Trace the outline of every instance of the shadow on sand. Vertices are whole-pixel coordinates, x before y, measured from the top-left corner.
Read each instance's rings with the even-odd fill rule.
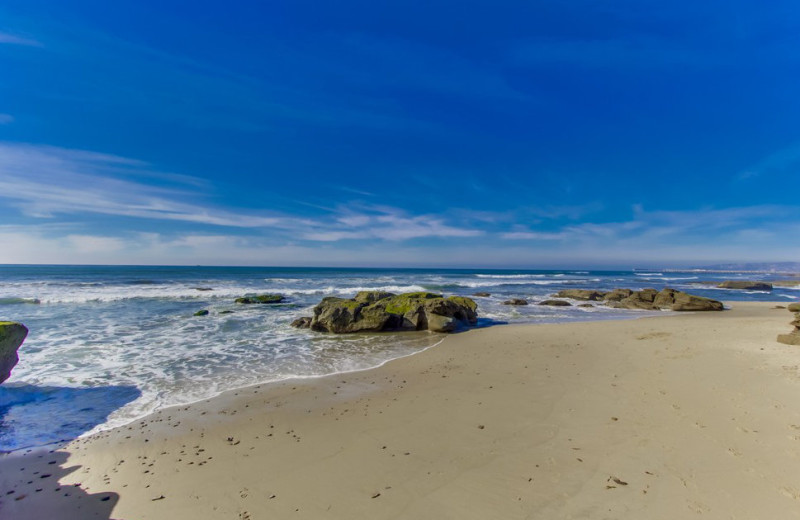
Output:
[[[39,448],[26,453],[0,454],[0,518],[19,520],[41,520],[45,519],[76,520],[92,519],[111,520],[111,514],[119,499],[119,494],[111,492],[90,493],[78,484],[62,485],[58,481],[78,470],[80,466],[65,467],[70,454],[62,451],[51,451],[44,448]]]
[[[18,520],[35,519],[111,519],[111,513],[119,499],[118,493],[104,492],[91,494],[79,484],[63,485],[58,481],[78,470],[80,466],[67,467],[70,453],[52,447],[70,441],[105,421],[111,413],[140,396],[141,392],[133,386],[115,386],[88,388],[44,387],[25,384],[8,384],[0,387],[0,517]]]
[[[113,386],[86,388],[50,387],[17,383],[0,386],[0,453],[70,441],[84,433],[105,422],[111,413],[139,397],[142,393],[134,386]]]

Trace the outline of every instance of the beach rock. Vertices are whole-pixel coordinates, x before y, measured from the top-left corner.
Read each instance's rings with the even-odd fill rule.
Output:
[[[310,328],[311,323],[312,319],[311,317],[301,317],[291,322],[290,326],[297,328]]]
[[[693,295],[680,291],[668,288],[665,288],[657,294],[654,299],[653,306],[658,309],[666,309],[674,311],[720,311],[724,309],[722,302],[707,298]]]
[[[547,306],[570,306],[572,305],[568,302],[563,300],[555,300],[551,299],[549,300],[545,300],[538,303],[538,305]]]
[[[607,300],[611,306],[618,308],[646,310],[698,311],[720,311],[725,308],[721,302],[707,298],[697,296],[673,289],[666,288],[659,292],[654,289],[645,289],[641,291],[633,291],[626,297],[620,300]],[[614,297],[624,294],[626,290],[616,289]]]
[[[0,384],[10,377],[11,371],[16,365],[19,359],[17,353],[18,349],[25,339],[28,333],[28,329],[24,325],[14,322],[6,322],[0,321]]]
[[[236,299],[234,303],[241,304],[273,304],[280,303],[284,301],[284,297],[279,294],[264,294],[260,295],[241,297]]]
[[[209,314],[209,311],[205,309],[201,309],[203,310],[196,311],[193,315],[194,316],[205,316]]]
[[[800,345],[800,311],[794,315],[794,319],[790,324],[795,328],[791,333],[778,335],[777,340],[778,342],[790,345]]]
[[[800,313],[796,313],[793,320],[790,324],[791,325],[795,327],[795,332],[800,332]]]
[[[229,310],[224,310],[219,312],[220,315],[229,314],[233,313],[235,311]]]
[[[629,289],[615,289],[612,291],[604,294],[602,299],[605,301],[611,301],[613,302],[620,301],[632,295],[633,291]]]
[[[194,289],[201,292],[213,291],[213,288],[209,287],[195,287]]]
[[[360,298],[347,299],[332,297],[324,298],[314,309],[314,314],[307,326],[315,331],[341,333],[414,330],[429,330],[437,332],[450,332],[464,326],[474,325],[477,321],[477,305],[469,298],[454,296],[446,298],[439,294],[423,292],[396,295],[387,293],[377,298],[359,292]],[[291,325],[298,327],[306,327],[302,318]]]
[[[517,306],[524,305],[528,305],[528,301],[524,299],[521,299],[515,298],[513,299],[507,300],[502,303],[504,305],[512,305]]]
[[[796,333],[790,333],[788,334],[782,334],[778,335],[777,340],[780,343],[796,346],[800,346],[800,334]]]
[[[773,291],[773,285],[769,283],[756,281],[724,281],[716,286],[719,288],[732,289],[746,290],[769,291]]]
[[[790,312],[800,312],[800,303],[792,303],[788,305],[787,308]]]
[[[582,304],[578,304],[577,307],[584,308],[592,308],[595,306],[592,304],[588,303],[584,303]]]
[[[645,290],[632,292],[629,296],[613,303],[614,307],[629,309],[651,310],[655,309],[653,303],[658,292],[653,289],[643,289]]]
[[[597,301],[602,299],[605,293],[596,290],[574,289],[565,289],[567,290],[562,290],[555,294],[555,297],[562,298],[569,298],[577,300],[582,300]]]
[[[472,296],[479,297],[490,297],[491,295],[491,293],[485,292],[477,292],[472,294]]]

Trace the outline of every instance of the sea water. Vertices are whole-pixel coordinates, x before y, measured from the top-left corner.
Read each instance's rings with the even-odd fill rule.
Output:
[[[0,320],[22,321],[30,330],[10,379],[0,387],[0,451],[8,451],[75,438],[80,435],[122,425],[167,406],[185,404],[217,395],[221,392],[253,384],[366,369],[435,345],[444,335],[429,333],[330,335],[292,328],[289,324],[298,317],[311,315],[313,306],[326,296],[351,297],[363,289],[395,292],[424,291],[467,296],[479,291],[492,294],[488,297],[476,297],[481,326],[508,323],[548,323],[640,317],[652,313],[601,307],[554,307],[534,305],[562,289],[662,288],[667,286],[718,299],[735,300],[798,300],[798,289],[777,287],[771,292],[721,290],[699,282],[754,277],[744,273],[671,272],[645,271],[368,269],[112,266],[0,266]],[[258,293],[281,293],[287,302],[275,305],[236,305],[234,298]],[[501,305],[508,298],[525,298],[532,303],[526,307]],[[201,308],[210,311],[207,316],[193,316]],[[770,280],[774,275],[761,275],[756,278]]]

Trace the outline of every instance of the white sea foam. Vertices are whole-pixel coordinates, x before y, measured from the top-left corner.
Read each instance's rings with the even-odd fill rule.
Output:
[[[548,275],[542,274],[510,274],[506,275],[488,274],[477,274],[474,276],[478,278],[501,279],[499,280],[508,279],[534,279],[543,278]]]

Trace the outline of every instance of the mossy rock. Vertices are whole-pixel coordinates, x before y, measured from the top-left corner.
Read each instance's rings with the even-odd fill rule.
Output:
[[[11,376],[11,371],[17,363],[19,359],[17,351],[27,336],[28,330],[23,324],[15,322],[4,321],[0,321],[0,384]]]
[[[203,310],[199,310],[194,313],[193,312],[193,316],[205,316],[209,314],[209,311],[205,309],[201,309]]]
[[[460,326],[474,325],[477,321],[477,304],[471,299],[457,296],[446,298],[439,294],[424,292],[407,293],[398,295],[388,295],[378,292],[362,292],[353,299],[346,299],[335,297],[324,298],[314,309],[314,315],[309,322],[298,320],[293,325],[302,329],[307,324],[312,330],[337,333],[368,332],[410,330],[430,330],[446,332],[454,330]]]
[[[285,299],[283,295],[277,294],[261,294],[263,295],[248,296],[237,298],[234,303],[241,304],[271,304],[282,303]]]

